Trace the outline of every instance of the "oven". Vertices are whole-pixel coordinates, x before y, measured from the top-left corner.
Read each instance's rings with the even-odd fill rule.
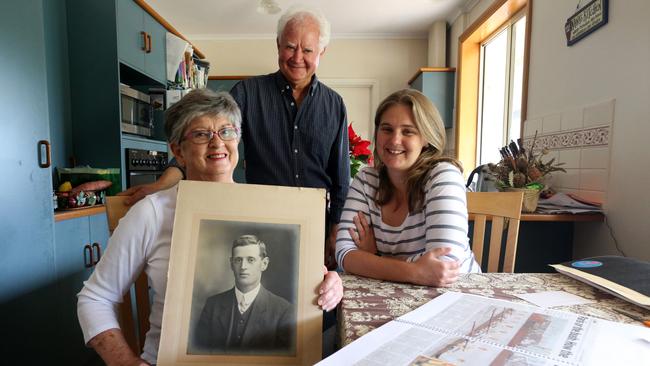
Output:
[[[128,148],[125,150],[126,184],[127,188],[143,184],[153,183],[163,174],[168,162],[168,152]]]

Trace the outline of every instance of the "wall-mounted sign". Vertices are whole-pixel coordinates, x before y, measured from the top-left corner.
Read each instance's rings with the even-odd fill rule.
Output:
[[[593,0],[578,10],[575,14],[568,18],[565,24],[565,32],[567,40],[567,46],[571,46],[608,22],[608,0]]]

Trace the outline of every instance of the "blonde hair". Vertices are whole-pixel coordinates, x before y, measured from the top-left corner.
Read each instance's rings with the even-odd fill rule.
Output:
[[[395,189],[388,176],[387,169],[381,160],[377,150],[377,134],[382,116],[388,109],[396,105],[403,105],[410,108],[414,117],[414,123],[420,134],[428,144],[424,147],[414,163],[407,172],[407,177],[406,181],[408,198],[409,212],[419,212],[423,209],[425,194],[424,190],[429,171],[441,162],[448,162],[456,166],[462,171],[462,167],[459,161],[453,158],[442,156],[446,143],[446,135],[444,125],[440,114],[435,106],[425,95],[413,89],[403,89],[393,93],[384,99],[378,107],[375,117],[375,146],[374,150],[375,166],[379,173],[379,185],[376,192],[375,201],[378,206],[388,203],[393,197]]]

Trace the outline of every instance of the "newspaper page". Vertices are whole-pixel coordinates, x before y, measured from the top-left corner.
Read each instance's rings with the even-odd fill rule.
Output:
[[[467,294],[448,292],[417,309],[367,334],[317,365],[535,365],[573,365],[650,364],[650,329],[592,318],[571,313],[538,308],[533,306]]]

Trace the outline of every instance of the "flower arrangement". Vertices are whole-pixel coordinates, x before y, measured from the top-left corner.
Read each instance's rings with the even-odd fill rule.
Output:
[[[523,146],[521,139],[516,142],[512,141],[506,146],[500,149],[502,158],[500,162],[496,164],[488,163],[489,174],[495,179],[497,188],[504,190],[507,188],[524,188],[540,191],[544,188],[543,179],[552,172],[558,171],[567,172],[560,166],[565,163],[556,163],[554,158],[550,159],[545,164],[542,160],[542,156],[548,154],[548,149],[542,149],[541,153],[535,154],[534,149],[536,138],[536,134],[529,152]]]
[[[372,152],[369,148],[370,144],[371,144],[369,140],[365,140],[356,134],[352,126],[352,122],[348,127],[349,147],[350,169],[351,178],[354,178],[362,167],[362,164],[372,166],[373,162],[373,157]]]

